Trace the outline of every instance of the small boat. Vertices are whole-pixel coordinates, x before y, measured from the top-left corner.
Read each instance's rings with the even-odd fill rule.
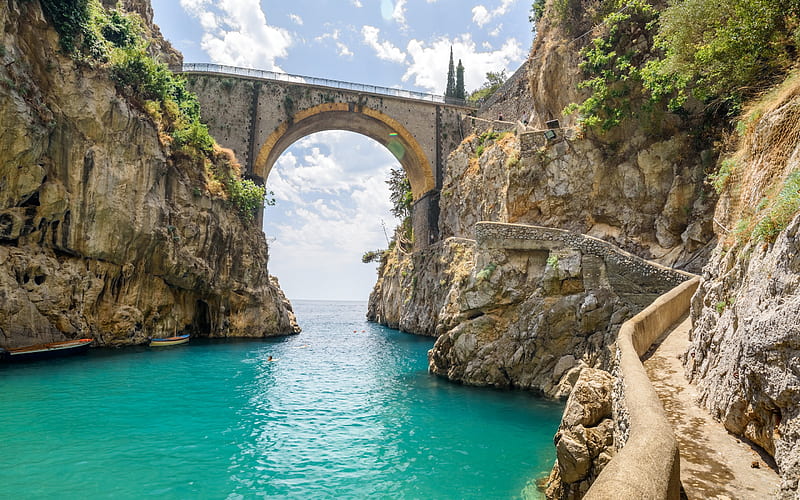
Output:
[[[29,361],[67,356],[85,352],[89,347],[94,339],[77,339],[72,340],[33,345],[26,347],[7,349],[0,355],[0,359],[11,362],[22,361]]]
[[[172,346],[177,345],[183,344],[188,342],[190,338],[190,334],[185,334],[164,338],[158,338],[150,340],[149,346],[154,347]]]

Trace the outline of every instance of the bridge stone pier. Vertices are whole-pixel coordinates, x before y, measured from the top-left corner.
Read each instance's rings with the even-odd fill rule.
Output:
[[[408,91],[210,64],[184,64],[180,71],[186,76],[190,90],[196,93],[200,102],[204,121],[219,144],[232,149],[245,169],[246,176],[264,186],[273,166],[282,153],[297,140],[313,133],[329,130],[346,130],[370,137],[387,148],[397,159],[409,178],[414,198],[412,213],[416,248],[424,248],[438,240],[438,203],[444,165],[447,155],[463,140],[462,115],[474,110],[463,103],[452,103],[442,97]]]

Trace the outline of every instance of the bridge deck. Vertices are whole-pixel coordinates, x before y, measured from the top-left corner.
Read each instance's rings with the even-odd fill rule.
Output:
[[[180,67],[172,67],[171,70],[182,73],[206,73],[226,75],[263,80],[289,83],[374,94],[426,102],[461,108],[475,109],[479,107],[465,100],[401,89],[312,77],[248,68],[237,67],[210,63],[185,63]]]

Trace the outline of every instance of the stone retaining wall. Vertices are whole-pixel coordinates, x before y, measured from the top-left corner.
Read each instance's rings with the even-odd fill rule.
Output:
[[[651,384],[640,359],[654,341],[689,311],[691,299],[699,284],[699,277],[694,277],[660,297],[644,310],[625,323],[620,329],[617,341],[618,356],[617,379],[614,397],[614,415],[622,447],[612,461],[605,467],[584,498],[592,500],[627,498],[680,499],[680,461],[677,441],[657,394]]]

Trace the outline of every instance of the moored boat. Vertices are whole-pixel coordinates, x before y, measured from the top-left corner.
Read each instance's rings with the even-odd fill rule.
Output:
[[[6,349],[0,359],[10,362],[23,361],[29,361],[67,356],[85,352],[90,346],[94,339],[77,339],[73,340],[56,342],[33,345],[19,348]]]
[[[149,345],[152,347],[158,347],[178,345],[183,344],[188,342],[190,338],[190,334],[185,334],[165,338],[161,338],[151,339]]]

